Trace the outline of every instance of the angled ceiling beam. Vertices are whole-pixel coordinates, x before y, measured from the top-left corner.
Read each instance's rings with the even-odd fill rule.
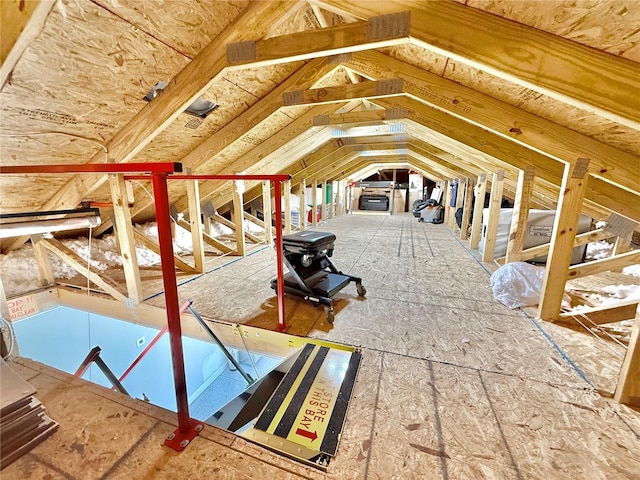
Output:
[[[440,141],[434,138],[433,133],[417,127],[415,132],[416,136],[411,136],[410,150],[417,151],[424,149],[442,161],[464,165],[471,170],[474,163],[486,172],[494,172],[498,169],[505,169],[505,188],[507,192],[514,193],[516,189],[518,170],[511,165],[501,160],[467,152],[468,147],[455,145],[450,141]],[[614,211],[603,206],[595,201],[597,192],[611,191],[611,187],[604,185],[593,186],[603,181],[595,177],[589,177],[587,188],[589,194],[583,205],[583,212],[594,218],[606,218]],[[537,203],[545,208],[556,209],[560,190],[559,185],[536,176],[534,194],[534,198]],[[635,205],[634,201],[626,190],[615,187],[618,191],[620,198],[612,201],[608,199],[600,200],[617,206],[629,204]],[[456,156],[438,149],[434,144],[455,152]],[[409,133],[412,134],[413,128],[408,127]],[[423,142],[422,137],[428,139]]]
[[[325,56],[336,55],[346,52],[387,47],[409,42],[409,12],[398,11],[387,15],[375,16],[366,21],[358,21],[337,26],[295,33],[261,40],[241,41],[228,44],[226,58],[227,64],[231,70],[279,64]]]
[[[188,64],[175,76],[161,94],[143,108],[120,130],[111,139],[107,144],[108,159],[113,162],[128,162],[172,122],[176,118],[223,73],[226,62],[226,45],[247,38],[249,34],[253,37],[265,36],[273,24],[286,17],[291,8],[291,3],[284,1],[270,1],[268,2],[252,2],[242,13],[234,24],[230,25],[208,45]],[[73,177],[46,202],[41,206],[42,210],[53,210],[63,208],[74,208],[94,191],[107,181],[106,175],[82,175]],[[90,159],[89,163],[104,163],[104,152],[100,151]],[[28,237],[18,237],[7,249],[17,248],[26,241]]]
[[[184,168],[190,168],[194,171],[238,140],[252,128],[264,121],[282,107],[282,93],[297,87],[311,87],[314,83],[328,75],[338,67],[327,63],[325,58],[310,61],[295,72],[261,99],[214,133],[180,160]],[[135,205],[131,215],[135,217],[151,208],[153,202],[143,190],[135,200]],[[112,222],[106,219],[96,230],[94,234],[98,235],[112,227]],[[181,200],[180,205],[184,204],[186,200]],[[239,168],[233,171],[242,171]]]
[[[335,140],[330,140],[312,154],[305,156],[304,160],[295,161],[287,165],[281,165],[282,169],[278,173],[290,174],[293,186],[303,179],[331,180],[330,176],[334,171],[342,169],[358,157],[366,157],[359,145],[346,146]],[[388,156],[398,157],[398,153],[392,148],[394,144],[372,145],[370,152],[378,153],[378,158]],[[212,194],[217,195],[223,205],[230,201],[231,190],[228,185],[223,185]],[[245,197],[245,204],[260,195],[260,187],[248,187]],[[267,173],[262,171],[263,167],[252,173]]]
[[[293,121],[287,128],[282,129],[255,148],[238,158],[229,165],[215,173],[221,174],[241,172],[254,173],[255,165],[260,165],[266,169],[271,162],[278,164],[278,168],[269,172],[281,171],[281,165],[286,165],[330,139],[330,132],[319,132],[315,135],[309,135],[308,130],[312,128],[312,119],[315,112],[307,112]],[[214,195],[220,195],[220,191],[227,187],[221,182],[206,182],[201,185],[200,190],[201,199],[205,199]],[[180,212],[188,207],[187,198],[183,197],[175,203]],[[300,141],[299,136],[307,135],[304,141]],[[287,161],[282,159],[291,159]]]
[[[510,178],[517,179],[517,169],[511,165],[498,159],[482,154],[441,135],[424,128],[412,121],[408,119],[407,124],[412,140],[410,144],[412,149],[430,157],[436,158],[440,161],[445,163],[459,166],[476,175],[491,172],[495,172],[500,169],[505,170],[505,177]]]
[[[414,150],[425,149],[436,157],[446,162],[453,162],[464,165],[471,170],[474,163],[486,172],[494,172],[498,169],[503,169],[505,173],[505,188],[509,188],[510,193],[512,184],[514,193],[520,167],[515,169],[513,165],[500,159],[479,154],[466,146],[453,142],[449,139],[442,140],[437,138],[437,134],[416,126],[415,128],[411,127],[411,121],[407,120],[409,134],[415,134],[409,147]],[[559,192],[559,185],[547,179],[536,176],[536,185],[534,191],[534,197],[538,203],[550,208],[556,208]],[[583,211],[595,218],[606,218],[613,211],[596,203],[593,185],[602,180],[590,176],[587,189],[590,193],[583,206]],[[626,204],[629,200],[627,191],[614,186],[622,197],[620,201],[603,200],[610,204],[619,206]],[[610,191],[612,187],[601,185],[594,187],[599,191]],[[440,148],[445,148],[456,154],[455,156],[448,152],[443,152]]]
[[[472,124],[436,109],[416,100],[404,97],[396,97],[392,99],[377,100],[376,102],[387,108],[406,108],[408,118],[425,127],[455,140],[476,150],[499,160],[519,169],[524,169],[530,165],[535,166],[537,176],[556,185],[560,185],[562,176],[563,164],[547,156],[497,135]],[[597,177],[590,176],[588,181],[592,183],[593,189],[587,189],[587,198],[602,205],[606,209],[616,212],[635,221],[640,221],[640,196],[616,185],[598,181]],[[635,198],[635,202],[629,203],[620,201],[619,198]]]
[[[381,109],[337,115],[326,115],[313,120],[316,125],[339,125],[345,129],[351,124],[390,120],[398,120],[405,119],[407,115],[406,108],[385,109]],[[420,69],[421,74],[418,78],[428,80],[423,86],[435,82],[431,87],[423,90],[426,98],[436,98],[434,104],[439,107],[450,105],[452,114],[456,109],[455,104],[451,99],[460,97],[461,90],[470,90],[460,85]],[[409,128],[409,148],[413,155],[425,155],[436,158],[448,168],[452,168],[461,162],[470,167],[466,161],[417,138]],[[566,133],[568,141],[582,149],[586,143],[594,142],[599,145],[590,144],[591,148],[602,158],[618,157],[619,150],[570,130]],[[610,187],[593,178],[587,187],[587,197],[601,202]],[[625,189],[618,189],[616,195],[623,195],[619,202],[625,212],[638,199]],[[392,58],[377,52],[362,52],[354,56],[347,65],[359,64],[361,57],[387,59]],[[506,105],[508,111],[504,112],[505,118],[524,115],[536,121],[541,117],[534,116],[514,107]],[[546,205],[554,204],[550,199],[558,199],[558,189],[550,188],[552,184],[544,181],[547,185],[545,191],[548,198],[539,200]],[[396,60],[392,59],[388,62],[377,63],[376,72],[383,74]],[[496,118],[504,106],[494,111],[495,117],[491,116],[491,109],[486,109],[486,103],[481,111],[490,118]],[[596,213],[606,216],[603,209],[592,204],[589,208],[593,217]],[[532,125],[525,132],[540,133],[546,141],[550,135],[544,135]],[[472,90],[470,92],[475,96],[485,97],[491,102],[498,101]],[[511,166],[502,161],[495,165],[500,168],[509,169]],[[634,165],[634,161],[623,151],[627,165]],[[407,88],[415,81],[414,77],[405,78]],[[564,144],[558,139],[556,146],[562,149]],[[396,74],[405,68],[388,70]],[[489,169],[484,165],[485,171],[494,171],[495,167]],[[517,117],[514,123],[522,126]],[[461,172],[449,178],[457,178]],[[626,212],[626,216],[631,216],[633,212]],[[466,102],[460,101],[464,109]],[[358,143],[361,137],[354,137]]]
[[[332,73],[338,66],[327,63],[326,57],[310,61],[297,70],[284,81],[273,89],[265,96],[213,134],[197,147],[186,155],[180,161],[184,166],[195,170],[236,141],[242,138],[247,132],[267,119],[282,107],[282,96],[292,89],[299,88],[310,88],[316,83]]]
[[[523,86],[635,129],[640,129],[640,96],[638,92],[638,79],[640,75],[640,64],[539,30],[456,2],[446,1],[425,2],[418,0],[388,0],[377,2],[365,2],[358,0],[313,0],[314,4],[339,14],[345,12],[359,18],[364,18],[410,10],[411,22],[410,34],[412,43]]]
[[[315,152],[305,157],[304,161],[297,161],[280,171],[290,174],[292,184],[298,183],[303,179],[325,179],[325,172],[345,165],[349,163],[358,156],[358,152],[348,152],[349,147],[339,145],[335,140],[331,140]],[[256,186],[248,189],[245,193],[245,202],[249,202],[261,196],[262,194],[261,187]],[[228,193],[218,196],[216,204],[221,206],[223,212],[228,205],[230,198]]]
[[[0,1],[0,16],[2,25],[0,47],[0,91],[2,91],[12,72],[24,52],[35,38],[39,35],[52,8],[56,2],[52,0],[43,0],[39,1]]]
[[[573,163],[579,158],[591,158],[591,174],[640,192],[640,157],[608,145],[592,138],[459,84],[376,51],[354,52],[349,62],[344,62],[345,66],[368,78],[381,79],[403,78],[405,92],[418,100],[488,129],[497,134],[564,162]],[[640,98],[640,93],[635,94]]]
[[[269,30],[272,24],[287,14],[291,6],[290,2],[251,2],[236,21],[222,32],[173,78],[161,93],[132,118],[130,122],[107,143],[109,157],[113,162],[127,162],[150,142],[174,120],[224,72],[226,65],[226,48],[228,44],[246,38],[250,34],[254,37],[264,36]],[[95,157],[92,161],[99,160]]]
[[[428,98],[423,102],[428,105],[434,104],[438,108],[456,115],[455,121],[459,118],[465,118],[474,110],[467,105],[478,105],[483,101],[485,107],[474,121],[491,123],[495,129],[490,129],[496,139],[502,138],[508,141],[513,141],[513,146],[521,155],[526,154],[530,160],[537,159],[537,163],[531,163],[534,167],[551,169],[560,181],[561,164],[553,158],[542,154],[540,146],[514,139],[514,135],[520,136],[525,123],[516,123],[520,126],[508,129],[520,132],[507,135],[503,132],[506,117],[510,123],[514,117],[523,122],[527,121],[530,126],[526,129],[535,139],[541,139],[547,148],[552,150],[556,155],[562,155],[561,160],[574,164],[581,154],[598,156],[599,161],[594,162],[596,173],[608,178],[614,176],[618,181],[636,186],[640,192],[640,176],[637,171],[640,165],[640,159],[636,156],[608,146],[585,136],[478,93],[454,83],[429,74],[420,69],[375,52],[361,52],[362,57],[374,57],[373,61],[359,63],[359,74],[378,75],[380,71],[387,71],[389,76],[398,75],[410,79],[403,88],[422,103],[422,96]],[[364,132],[370,128],[384,133],[398,126],[390,125],[380,125],[373,127],[357,127],[343,130],[347,137],[351,131]],[[451,102],[433,102],[427,92],[438,91],[437,98],[443,99],[443,90],[453,98]],[[593,182],[594,188],[602,187],[611,188],[608,184]],[[434,78],[435,85],[429,84],[422,79],[430,76]],[[563,141],[567,138],[572,141],[569,149]],[[608,200],[602,190],[597,198]],[[526,153],[524,145],[536,148]],[[480,131],[475,122],[471,122],[470,126]],[[488,115],[486,104],[489,104],[492,115]],[[441,119],[447,116],[441,112],[436,112]],[[472,99],[460,104],[461,93],[463,99]],[[443,103],[452,107],[442,108]],[[398,102],[407,101],[397,97]],[[450,95],[453,88],[456,95]],[[620,193],[628,196],[626,190]],[[461,110],[465,111],[465,115],[460,115]],[[611,208],[611,200],[606,206]],[[492,154],[496,159],[502,157]],[[379,98],[376,103],[382,104]]]

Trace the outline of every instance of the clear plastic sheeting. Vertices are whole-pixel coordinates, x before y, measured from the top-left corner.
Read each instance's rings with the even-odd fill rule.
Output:
[[[536,266],[523,262],[513,262],[502,266],[491,275],[490,281],[495,299],[504,305],[512,309],[522,307],[535,306],[539,304],[545,271],[545,268]]]

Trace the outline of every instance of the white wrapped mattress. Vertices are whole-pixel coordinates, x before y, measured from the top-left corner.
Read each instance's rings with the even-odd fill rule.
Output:
[[[530,210],[527,225],[527,230],[524,242],[524,249],[536,246],[550,242],[552,234],[556,211],[554,210],[535,210]],[[496,239],[494,257],[500,257],[506,255],[508,241],[513,213],[513,208],[502,208],[500,211],[499,221]],[[480,254],[484,253],[485,240],[488,220],[488,214],[489,208],[483,209],[482,234],[479,246]],[[585,215],[580,215],[578,229],[578,233],[583,233],[590,230],[592,219]],[[574,249],[571,259],[571,264],[581,263],[586,246],[581,246]],[[532,261],[542,263],[546,262],[546,255],[535,259]]]

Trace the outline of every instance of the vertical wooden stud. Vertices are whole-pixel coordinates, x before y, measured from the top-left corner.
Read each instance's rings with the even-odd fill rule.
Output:
[[[621,403],[636,407],[640,407],[640,306],[636,312],[635,318],[627,351],[623,361],[614,395],[614,399]]]
[[[472,178],[467,178],[465,185],[464,199],[462,220],[461,222],[460,239],[465,240],[468,238],[469,228],[469,224],[471,212],[473,195],[474,183]]]
[[[235,226],[236,238],[236,254],[240,256],[245,256],[246,252],[245,236],[244,231],[243,199],[244,187],[244,182],[240,180],[233,180],[233,214]]]
[[[299,203],[299,228],[302,230],[306,230],[307,225],[306,198],[306,183],[305,179],[300,180]]]
[[[265,232],[265,240],[267,244],[271,245],[273,242],[272,213],[271,212],[271,190],[270,181],[264,180],[266,181],[262,181],[262,194],[263,212],[263,216]]]
[[[530,166],[524,170],[520,170],[519,174],[516,194],[514,202],[513,214],[508,242],[505,262],[508,263],[520,260],[526,234],[527,228],[530,205],[534,187],[535,171],[534,167]]]
[[[334,218],[335,214],[335,205],[336,189],[335,191],[336,185],[336,183],[337,182],[333,181],[328,184],[330,186],[331,192],[329,203],[328,208],[329,206],[328,213],[328,218],[330,219]]]
[[[286,180],[282,182],[284,198],[284,233],[289,235],[292,231],[292,221],[291,198],[291,180]]]
[[[450,200],[448,204],[449,214],[448,220],[446,224],[451,229],[453,229],[455,224],[455,212],[457,209],[457,192],[460,188],[459,181],[460,180],[456,179],[450,182],[450,189],[452,190],[450,196]],[[454,185],[456,185],[456,195],[454,195],[453,188]]]
[[[396,186],[396,176],[397,172],[395,168],[393,170],[391,187],[389,211],[392,216],[395,212]],[[379,177],[380,179],[380,174]]]
[[[321,183],[322,189],[321,216],[321,221],[326,221],[327,219],[327,184],[326,180]]]
[[[504,170],[500,170],[493,174],[489,212],[482,261],[485,262],[493,261],[498,227],[504,186]]]
[[[574,165],[566,165],[560,192],[559,202],[554,224],[538,313],[539,317],[544,320],[555,320],[559,315],[563,296],[581,209],[588,180],[588,173],[589,159],[578,159]]]
[[[116,175],[109,175],[109,180],[113,206],[115,232],[118,238],[127,288],[127,294],[136,306],[143,301],[143,296],[142,287],[137,259],[133,229],[124,177],[121,173]]]
[[[187,180],[187,191],[189,215],[189,220],[193,249],[194,268],[199,274],[204,272],[205,255],[203,235],[203,229],[201,221],[201,211],[199,195],[199,186],[197,180]]]
[[[203,219],[203,230],[209,235],[211,235],[212,229],[212,223],[211,218],[204,214]]]
[[[444,219],[444,224],[447,225],[449,224],[449,219],[451,215],[450,209],[451,197],[451,190],[452,182],[449,180],[445,180],[442,185],[443,191],[443,204],[445,216]]]
[[[311,197],[312,209],[312,225],[315,226],[317,225],[317,180],[313,180],[312,183],[312,193]]]
[[[475,200],[470,241],[470,249],[478,249],[482,231],[482,217],[484,208],[487,185],[487,174],[483,174],[478,177],[478,181],[476,189],[476,196]]]

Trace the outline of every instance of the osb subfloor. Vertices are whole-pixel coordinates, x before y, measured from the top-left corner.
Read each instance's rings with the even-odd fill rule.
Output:
[[[344,272],[362,277],[368,295],[359,299],[352,284],[337,295],[335,324],[326,323],[324,313],[299,299],[286,298],[286,321],[289,332],[363,347],[363,360],[338,452],[325,473],[278,456],[225,432],[209,427],[181,454],[162,446],[163,439],[175,429],[175,415],[22,359],[13,364],[35,387],[50,416],[61,424],[58,433],[1,472],[3,479],[48,478],[93,479],[103,478],[144,479],[156,478],[347,479],[597,479],[640,478],[640,414],[599,396],[588,382],[601,373],[602,361],[583,360],[564,353],[561,336],[543,335],[549,325],[531,320],[520,312],[507,309],[492,299],[488,272],[443,225],[422,224],[409,215],[379,216],[350,215],[333,219],[317,228],[337,234],[333,262]],[[180,299],[193,298],[196,309],[206,317],[274,329],[277,324],[274,293],[268,285],[275,273],[274,252],[263,248],[250,256],[193,279],[179,288]],[[577,350],[581,335],[573,332],[570,348],[586,357],[589,352]],[[162,306],[162,294],[148,301]],[[151,291],[160,285],[145,284],[145,289]]]

